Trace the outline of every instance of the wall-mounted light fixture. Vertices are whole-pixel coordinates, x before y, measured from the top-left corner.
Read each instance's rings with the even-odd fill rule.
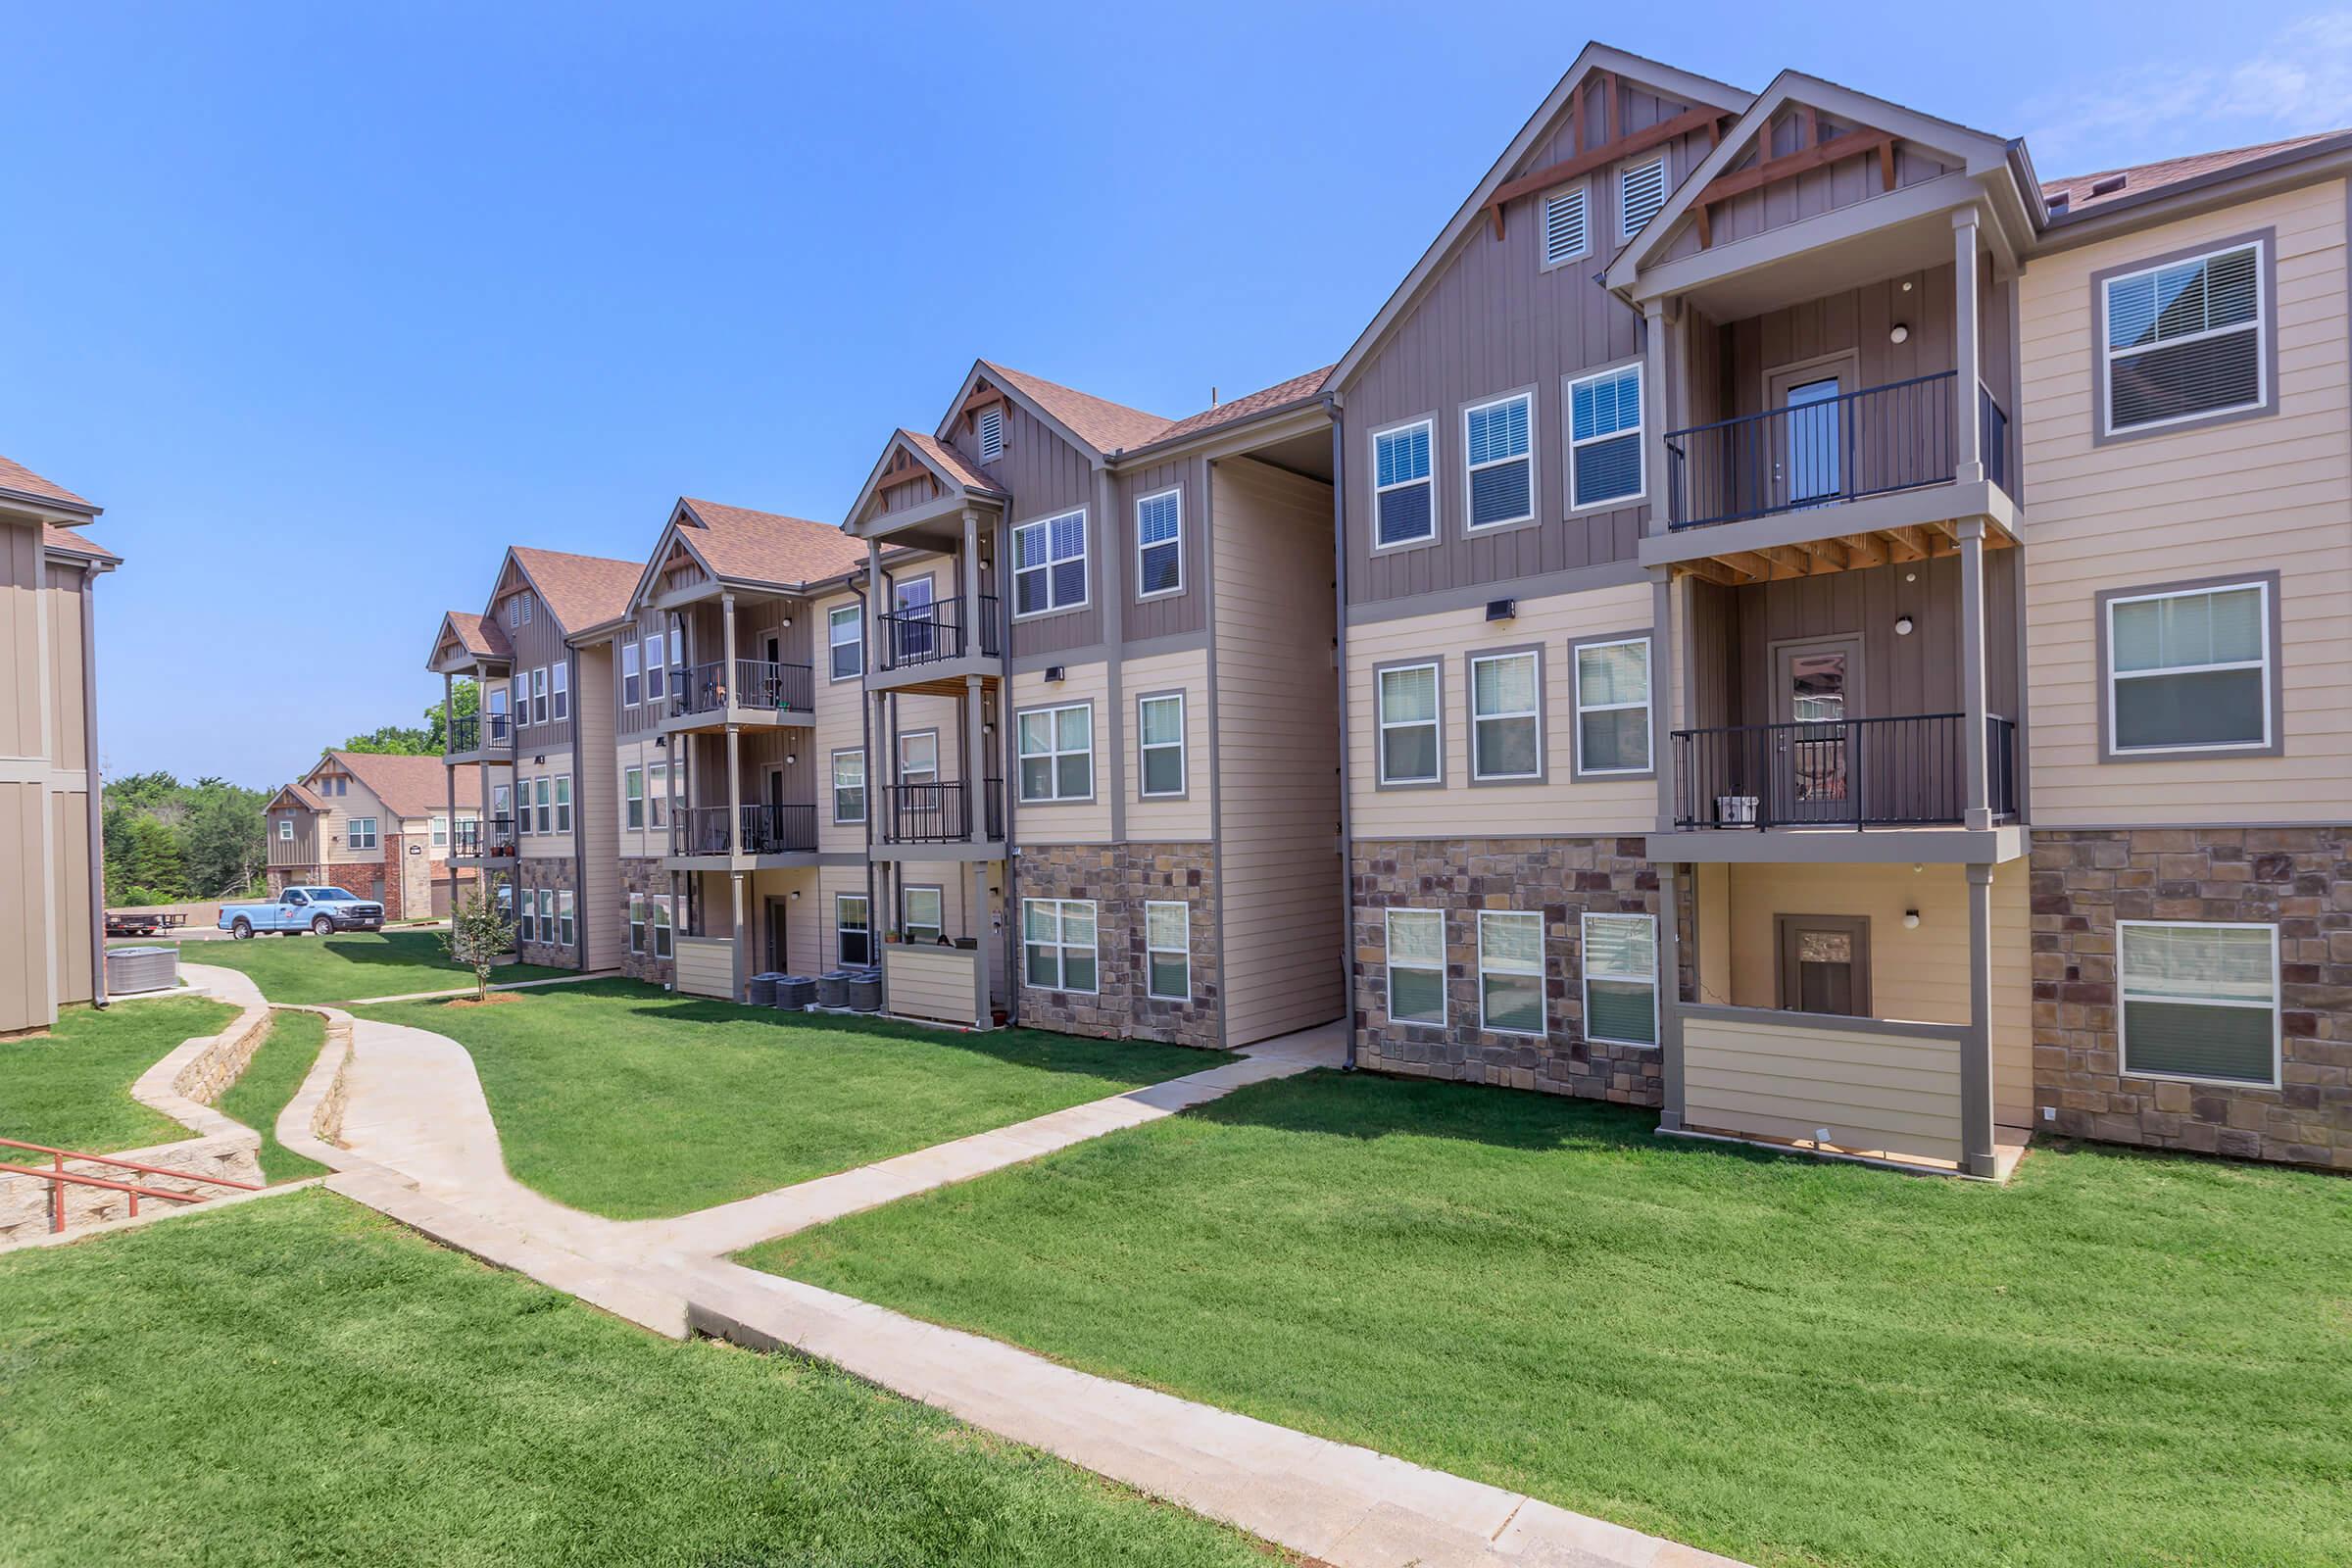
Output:
[[[1060,665],[1055,665],[1045,668],[1044,679],[1050,683],[1061,683],[1065,678],[1065,667]]]
[[[533,760],[535,765],[547,763],[547,757],[543,754],[534,756]]]
[[[1910,636],[1915,628],[1914,618],[1908,614],[1899,615],[1894,623],[1894,630],[1897,636]]]
[[[1898,345],[1907,342],[1911,330],[1907,323],[1901,322],[1895,322],[1889,330],[1888,337],[1890,343]]]
[[[791,902],[800,902],[802,897],[801,890],[793,890],[790,894],[790,898]]]
[[[1917,929],[1921,922],[1920,912],[1915,908],[1905,910],[1902,918],[1902,922],[1905,929]]]
[[[1486,620],[1490,622],[1507,621],[1515,618],[1517,612],[1516,599],[1505,598],[1489,601],[1486,607]]]
[[[788,752],[786,759],[786,765],[797,765],[797,754]]]

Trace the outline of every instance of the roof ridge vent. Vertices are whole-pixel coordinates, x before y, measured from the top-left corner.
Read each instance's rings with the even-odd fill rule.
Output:
[[[2090,187],[2089,194],[2093,197],[2108,195],[2125,188],[2129,177],[2128,172],[2118,172],[2094,181]]]

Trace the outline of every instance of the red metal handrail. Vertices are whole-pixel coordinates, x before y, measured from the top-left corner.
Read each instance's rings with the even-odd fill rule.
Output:
[[[103,1165],[244,1191],[261,1191],[263,1186],[129,1160],[0,1138],[0,1146],[50,1154],[54,1168],[46,1170],[36,1166],[0,1165],[0,1175],[19,1174],[46,1180],[52,1185],[52,1233],[63,1232],[66,1221],[65,1188],[72,1184],[128,1193],[128,1214],[132,1219],[138,1216],[138,1199],[145,1197],[188,1203],[204,1201],[204,1196],[114,1181],[64,1170],[66,1159],[85,1160]]]

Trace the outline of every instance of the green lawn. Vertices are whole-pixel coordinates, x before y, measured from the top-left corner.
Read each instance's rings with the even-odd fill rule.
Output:
[[[194,1137],[177,1122],[130,1099],[129,1089],[140,1075],[188,1038],[216,1033],[237,1014],[235,1008],[200,999],[125,1002],[101,1011],[84,1005],[64,1009],[52,1033],[0,1042],[0,1137],[95,1153],[108,1153]],[[37,1161],[43,1158],[21,1151],[0,1151],[10,1161]]]
[[[246,942],[224,941],[186,944],[181,950],[181,962],[235,968],[251,976],[271,1003],[339,1004],[359,998],[449,990],[474,983],[471,973],[453,964],[442,950],[439,932],[393,931],[380,934],[358,933],[322,938],[312,936],[262,936]],[[495,970],[492,983],[550,978],[573,972],[518,963]]]
[[[436,1248],[356,1204],[316,1189],[0,1262],[0,1441],[9,1479],[0,1489],[0,1560],[24,1568],[108,1563],[754,1564],[858,1565],[1156,1564],[1263,1568],[1267,1560],[1247,1538],[1118,1490],[1084,1473],[803,1360],[656,1338],[523,1279]]]
[[[2037,1150],[2007,1190],[1654,1138],[1651,1115],[1490,1090],[1322,1073],[1245,1090],[1204,1108],[759,1248],[746,1261],[1103,1372],[1520,1490],[1563,1505],[1763,1564],[2341,1564],[2352,1561],[2352,1182],[2327,1175],[2085,1148]]]
[[[564,1203],[616,1219],[662,1217],[692,1211],[1212,1067],[1227,1057],[1187,1048],[1016,1030],[969,1035],[835,1015],[788,1014],[674,996],[633,981],[600,981],[531,992],[485,1008],[416,1002],[364,1009],[366,1016],[431,1029],[461,1041],[473,1056],[514,1176]]]
[[[325,1173],[328,1168],[283,1148],[274,1134],[278,1114],[301,1087],[324,1042],[325,1019],[313,1013],[280,1009],[272,1011],[270,1032],[236,1082],[219,1099],[218,1109],[261,1134],[260,1158],[265,1181],[278,1183]]]

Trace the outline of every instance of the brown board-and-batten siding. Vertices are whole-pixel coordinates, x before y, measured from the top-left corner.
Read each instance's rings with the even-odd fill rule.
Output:
[[[1380,602],[1633,561],[1647,503],[1577,513],[1567,511],[1564,377],[1641,360],[1643,349],[1640,319],[1597,281],[1616,246],[1617,201],[1613,164],[1580,177],[1587,190],[1588,256],[1546,269],[1543,252],[1544,191],[1508,203],[1500,239],[1482,221],[1462,236],[1415,305],[1402,316],[1346,385],[1348,585],[1350,604]],[[1464,407],[1528,388],[1534,389],[1535,521],[1466,535]],[[1436,539],[1427,545],[1373,549],[1373,433],[1426,416],[1433,419]],[[1581,141],[1572,130],[1569,111],[1508,174],[1514,178],[1559,164],[1607,140],[1608,121],[1602,92],[1579,97],[1585,119]],[[1693,106],[1621,79],[1615,125],[1622,136],[1672,120]],[[1669,190],[1706,155],[1708,139],[1698,131],[1665,144]],[[1642,388],[1650,427],[1667,406],[1659,388]],[[1661,476],[1652,474],[1646,488],[1656,495]]]
[[[1226,1045],[1242,1046],[1342,1016],[1346,1008],[1343,914],[1335,894],[1341,875],[1337,737],[1333,717],[1338,698],[1330,553],[1330,487],[1247,459],[1218,463],[1214,478],[1216,830]]]
[[[1116,539],[1117,548],[1111,551],[1112,574],[1122,596],[1121,640],[1130,643],[1198,632],[1204,626],[1207,595],[1203,592],[1201,575],[1205,561],[1207,461],[1195,455],[1121,472],[1115,490],[1118,515],[1102,530],[1105,541]],[[1172,490],[1180,495],[1181,585],[1180,590],[1145,598],[1138,595],[1136,507],[1141,499]]]
[[[1710,209],[1710,250],[1837,210],[1855,206],[1885,193],[1885,180],[1875,149],[1866,156],[1840,158],[1830,165],[1715,202]],[[1790,104],[1766,126],[1770,158],[1785,157],[1812,144],[1813,137],[1825,142],[1854,127]],[[1943,164],[1932,151],[1899,141],[1895,145],[1895,189],[1900,190],[1960,171],[1960,164]],[[1662,260],[1675,260],[1702,250],[1694,223],[1676,236]],[[1751,153],[1723,172],[1731,174],[1753,166],[1757,158]],[[1818,128],[1808,133],[1803,127],[1809,116]]]
[[[1104,599],[1115,579],[1105,568],[1107,554],[1126,533],[1097,515],[1093,460],[1012,399],[1004,402],[1004,451],[997,461],[981,466],[976,436],[968,418],[957,418],[949,443],[1012,497],[1007,505],[1003,580],[1006,594],[1012,592],[1011,527],[1082,508],[1087,511],[1088,595],[1085,606],[1014,621],[1010,652],[1015,657],[1093,647],[1102,640]]]

